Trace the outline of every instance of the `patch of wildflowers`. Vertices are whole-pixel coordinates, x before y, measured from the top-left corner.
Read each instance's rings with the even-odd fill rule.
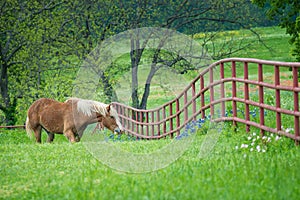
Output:
[[[192,121],[186,125],[184,131],[174,138],[177,139],[181,139],[185,137],[188,137],[190,133],[191,134],[194,134],[196,132],[197,128],[201,128],[205,122],[207,120],[205,119],[197,119],[199,120]],[[211,117],[209,116],[206,118],[208,119]]]
[[[239,149],[238,146],[235,146],[235,150],[245,152],[260,152],[265,153],[268,149],[268,145],[274,145],[272,144],[281,140],[281,137],[272,133],[268,135],[260,136],[255,132],[254,132],[246,137],[245,136],[245,140],[243,140],[241,145]]]
[[[287,128],[285,131],[289,133],[292,132],[294,132],[294,129],[292,128]]]

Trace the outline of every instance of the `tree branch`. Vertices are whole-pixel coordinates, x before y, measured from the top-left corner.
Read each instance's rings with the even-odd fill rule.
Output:
[[[53,0],[51,1],[45,6],[38,11],[36,12],[31,13],[28,17],[33,17],[31,16],[36,17],[34,16],[38,15],[44,11],[49,10],[51,10],[60,5],[66,2],[67,1],[62,1],[57,3],[52,6],[50,5],[53,4],[54,0]]]
[[[7,62],[8,63],[11,58],[24,46],[24,43],[22,43],[14,49],[9,56],[6,57],[5,62]]]

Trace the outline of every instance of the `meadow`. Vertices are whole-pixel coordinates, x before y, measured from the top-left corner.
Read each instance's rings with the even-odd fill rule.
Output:
[[[300,184],[300,158],[299,147],[295,145],[293,141],[287,138],[267,133],[263,138],[258,134],[259,130],[253,128],[247,134],[243,125],[234,128],[230,122],[224,123],[222,129],[215,138],[211,148],[203,154],[203,145],[209,136],[207,132],[210,125],[208,120],[195,130],[187,130],[186,138],[194,137],[189,146],[175,161],[160,169],[142,173],[130,173],[113,169],[88,151],[85,142],[70,144],[64,136],[57,134],[53,144],[37,144],[27,136],[24,129],[8,130],[0,129],[0,199],[152,199],[298,199],[300,194],[299,188]],[[253,57],[274,60],[293,61],[289,54],[288,38],[281,29],[275,28],[257,29],[262,32],[263,38],[268,46],[273,47],[272,51],[259,43],[247,52],[241,52],[234,57]],[[135,154],[150,154],[168,144],[176,142],[178,138],[172,139],[168,138],[160,140],[136,140],[127,136],[113,137],[108,132],[98,132],[92,136],[104,139],[109,144]],[[289,104],[290,96],[283,96],[282,102]],[[101,154],[109,154],[110,149],[102,149]],[[266,114],[266,120],[273,120],[274,116]],[[284,125],[288,129],[292,122],[287,121]],[[92,131],[86,130],[85,135],[90,136]],[[246,34],[241,31],[235,31],[239,34]],[[44,132],[43,141],[47,140]],[[169,155],[161,155],[163,159]],[[130,163],[130,158],[124,158]]]
[[[208,199],[296,199],[299,195],[299,177],[300,157],[299,150],[290,139],[283,138],[279,139],[270,135],[270,142],[265,144],[257,140],[251,152],[251,144],[256,137],[253,133],[246,135],[242,126],[236,133],[232,130],[230,124],[226,124],[226,128],[222,132],[213,150],[205,157],[199,157],[199,148],[206,134],[198,130],[196,137],[189,149],[177,160],[164,168],[156,171],[145,173],[128,173],[117,171],[103,164],[93,156],[89,154],[82,143],[74,144],[69,144],[63,136],[57,137],[54,143],[37,145],[28,139],[24,132],[19,130],[2,132],[0,136],[1,150],[0,158],[1,168],[1,186],[0,193],[2,199]],[[108,140],[115,145],[132,146],[137,148],[143,147],[143,153],[152,146],[166,141],[118,141]],[[257,151],[258,144],[266,151]],[[103,154],[110,153],[103,150]],[[252,135],[253,139],[249,139]]]

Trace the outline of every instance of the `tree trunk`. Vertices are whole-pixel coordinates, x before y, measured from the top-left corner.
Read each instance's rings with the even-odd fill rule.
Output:
[[[3,62],[1,66],[1,77],[0,82],[1,92],[1,96],[3,100],[5,108],[6,107],[9,105],[9,101],[8,86],[8,77],[7,70],[8,72],[8,67],[7,63],[5,63]]]
[[[13,100],[12,104],[10,104],[6,107],[8,108],[3,110],[3,111],[5,115],[5,124],[9,126],[14,125],[15,125],[17,121],[16,114],[17,100],[16,96]]]
[[[107,103],[113,102],[114,101],[118,101],[118,99],[116,93],[113,88],[111,84],[109,82],[109,77],[105,76],[103,72],[100,76],[101,77],[101,81],[103,85],[103,88]]]
[[[136,36],[132,36],[131,41],[131,50],[130,54],[131,60],[131,68],[132,74],[131,72],[132,78],[132,82],[131,86],[132,92],[131,96],[132,98],[132,106],[135,108],[139,108],[138,88],[138,67],[142,54],[143,50],[140,48],[140,44],[139,40],[138,35]]]
[[[149,73],[145,84],[144,91],[141,103],[139,107],[141,109],[146,109],[147,107],[147,101],[150,94],[150,87],[152,79],[154,76],[157,70],[156,65],[155,63],[152,63],[151,69]]]
[[[3,62],[2,61],[1,68],[1,75],[0,84],[1,94],[1,98],[3,101],[4,102],[0,104],[0,108],[3,112],[5,116],[5,124],[8,125],[15,125],[16,121],[16,113],[17,99],[16,97],[14,98],[12,104],[10,98],[8,91],[8,67],[7,63]]]

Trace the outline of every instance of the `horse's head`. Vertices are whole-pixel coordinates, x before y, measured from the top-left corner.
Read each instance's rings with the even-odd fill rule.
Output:
[[[123,128],[120,122],[117,111],[109,104],[106,108],[107,112],[106,115],[101,117],[100,122],[103,126],[110,130],[114,133],[120,134],[120,133],[124,132]]]
[[[77,112],[80,112],[84,114],[88,119],[90,123],[94,123],[97,122],[100,124],[101,128],[105,127],[110,130],[114,133],[121,133],[124,131],[119,119],[117,111],[109,104],[109,105],[99,102],[91,100],[87,100],[75,98],[70,98],[64,103],[75,103],[77,106]]]

